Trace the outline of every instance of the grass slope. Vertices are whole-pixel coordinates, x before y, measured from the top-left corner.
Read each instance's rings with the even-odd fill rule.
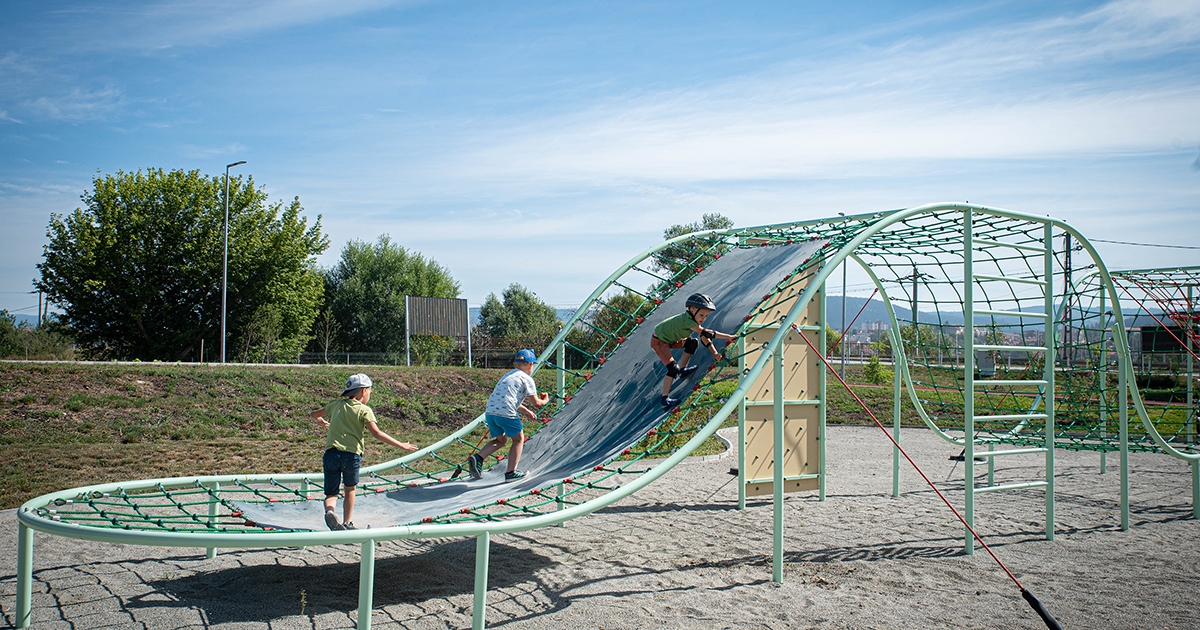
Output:
[[[14,508],[33,497],[53,491],[89,484],[148,478],[218,474],[307,472],[319,471],[325,433],[306,416],[338,395],[346,377],[356,371],[366,371],[375,382],[371,403],[382,429],[397,438],[428,446],[482,413],[488,394],[504,369],[436,368],[375,366],[257,367],[160,364],[126,365],[0,363],[0,508]],[[830,379],[830,422],[870,422],[860,408]],[[856,387],[881,418],[890,418],[891,387]],[[364,466],[385,461],[403,453],[369,438]],[[554,391],[554,374],[548,370],[538,375],[539,389]],[[466,457],[466,446],[447,452],[448,457]],[[906,420],[916,420],[906,399]],[[856,368],[851,368],[850,378],[862,382]],[[715,443],[704,452],[719,450]]]

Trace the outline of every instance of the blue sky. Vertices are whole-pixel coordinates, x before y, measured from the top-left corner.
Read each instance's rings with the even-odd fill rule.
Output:
[[[319,261],[332,266],[346,241],[383,235],[448,267],[472,304],[518,281],[555,306],[576,305],[619,264],[660,240],[663,228],[718,211],[744,226],[950,201],[967,201],[1067,219],[1093,238],[1196,246],[1200,227],[1200,0],[1039,3],[595,2],[208,2],[105,2],[7,3],[0,38],[0,308],[31,315],[31,289],[50,213],[72,211],[96,174],[150,167],[193,169],[215,175],[234,160],[277,200],[299,196],[310,218],[320,214],[333,246]],[[1200,252],[1099,244],[1112,268],[1200,264]]]

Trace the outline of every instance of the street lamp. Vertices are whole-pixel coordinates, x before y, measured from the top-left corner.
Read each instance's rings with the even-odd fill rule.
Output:
[[[221,364],[226,363],[226,316],[227,294],[228,249],[229,231],[229,168],[247,163],[245,160],[226,165],[225,176],[224,215],[224,243],[221,309],[220,352]]]

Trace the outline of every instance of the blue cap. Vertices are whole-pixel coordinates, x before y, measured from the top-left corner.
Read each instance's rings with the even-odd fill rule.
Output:
[[[536,363],[537,358],[533,351],[528,349],[522,349],[517,352],[514,358],[514,362],[532,363]]]

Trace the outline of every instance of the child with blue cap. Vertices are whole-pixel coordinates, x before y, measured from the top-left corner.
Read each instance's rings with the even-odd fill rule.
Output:
[[[514,441],[509,453],[505,480],[510,481],[523,477],[525,473],[517,469],[524,442],[523,426],[519,415],[524,415],[531,421],[537,418],[536,414],[523,404],[527,396],[535,407],[540,408],[549,402],[549,395],[545,393],[538,394],[535,383],[531,375],[537,359],[532,350],[522,348],[514,357],[514,369],[505,374],[498,382],[489,398],[486,406],[485,417],[491,439],[482,449],[467,459],[468,470],[473,478],[482,479],[482,467],[487,457],[504,446],[510,437]]]

